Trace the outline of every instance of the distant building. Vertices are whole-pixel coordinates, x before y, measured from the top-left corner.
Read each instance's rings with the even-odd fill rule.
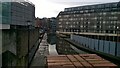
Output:
[[[49,33],[56,33],[56,30],[57,22],[56,18],[52,17],[53,18],[49,18],[48,29]]]
[[[42,19],[38,18],[36,18],[35,21],[35,27],[42,28]]]
[[[120,2],[112,2],[114,3],[109,3],[101,4],[91,5],[81,6],[75,7],[65,8],[65,10],[60,12],[57,17],[58,22],[58,26],[57,26],[59,34],[60,33],[67,33],[71,34],[74,33],[74,35],[71,35],[71,40],[73,40],[79,43],[79,44],[91,49],[102,52],[110,54],[115,56],[119,56],[120,58]]]
[[[48,25],[49,19],[47,18],[43,18],[41,19],[42,21],[42,28],[47,31],[48,29]]]

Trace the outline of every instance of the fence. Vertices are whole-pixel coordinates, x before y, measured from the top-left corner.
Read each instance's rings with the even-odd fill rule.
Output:
[[[103,40],[95,39],[85,37],[76,35],[71,35],[71,40],[75,40],[73,41],[77,42],[82,45],[91,49],[92,49],[102,52],[110,54],[116,56],[120,57],[120,42],[107,41]]]

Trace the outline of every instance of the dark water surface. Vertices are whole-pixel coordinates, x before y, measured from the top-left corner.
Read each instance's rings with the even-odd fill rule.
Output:
[[[88,53],[83,51],[79,49],[78,49],[71,44],[66,41],[62,38],[57,37],[56,34],[48,34],[48,43],[51,44],[56,44],[56,49],[59,55],[63,55],[76,54],[86,54]]]

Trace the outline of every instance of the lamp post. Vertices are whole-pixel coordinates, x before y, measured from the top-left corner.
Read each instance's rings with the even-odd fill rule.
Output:
[[[29,43],[30,39],[29,41],[30,37],[30,27],[28,27],[32,24],[30,22],[32,21],[29,20],[27,21],[25,22],[27,22],[27,26],[28,34],[28,68],[29,68]]]
[[[117,27],[116,32],[117,36],[116,37],[116,51],[115,49],[116,53],[115,51],[115,56],[117,56],[117,46],[119,35],[118,37],[119,32],[118,34],[119,28],[120,27]]]

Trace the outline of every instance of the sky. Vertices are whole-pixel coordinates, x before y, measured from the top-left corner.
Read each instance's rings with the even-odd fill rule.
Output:
[[[64,8],[72,7],[85,5],[98,4],[103,3],[116,2],[120,1],[120,0],[28,0],[31,1],[34,5],[35,3],[35,16],[41,18],[45,17],[49,18],[52,17],[56,17],[59,13],[60,11],[64,11]]]

